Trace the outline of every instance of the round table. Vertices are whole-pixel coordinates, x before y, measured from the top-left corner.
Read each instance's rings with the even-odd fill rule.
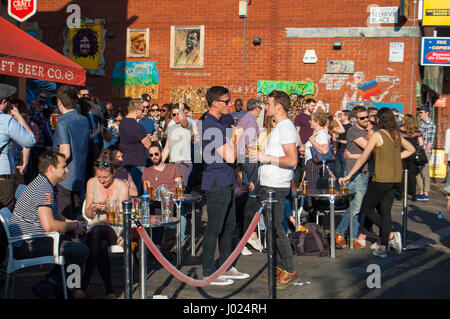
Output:
[[[353,197],[355,193],[348,193],[342,194],[336,191],[334,194],[330,194],[328,190],[322,190],[324,191],[307,192],[306,194],[298,193],[298,197],[300,197],[303,204],[305,197],[310,197],[318,199],[327,199],[330,204],[330,238],[331,254],[331,258],[335,258],[335,206],[334,204],[336,199],[348,199],[348,201],[352,195]],[[353,240],[352,236],[353,228],[352,216],[350,216],[350,238],[351,248],[353,248]]]

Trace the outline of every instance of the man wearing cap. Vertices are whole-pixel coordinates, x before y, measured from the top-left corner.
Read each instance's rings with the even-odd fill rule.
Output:
[[[10,103],[9,99],[17,91],[15,87],[5,84],[0,84],[0,170],[0,208],[8,207],[11,212],[14,207],[14,190],[15,190],[13,177],[15,173],[14,157],[12,153],[10,155],[11,145],[13,140],[23,147],[31,148],[36,142],[33,132],[24,119],[16,107],[10,108]],[[8,114],[9,111],[11,115]]]
[[[419,126],[419,130],[422,132],[425,152],[427,155],[429,161],[430,159],[433,145],[435,137],[436,130],[436,126],[430,117],[430,107],[424,105],[419,108],[419,116],[421,120]],[[419,173],[416,178],[419,190],[419,194],[417,196],[417,201],[428,201],[429,199],[430,184],[429,167],[429,163],[427,163]]]

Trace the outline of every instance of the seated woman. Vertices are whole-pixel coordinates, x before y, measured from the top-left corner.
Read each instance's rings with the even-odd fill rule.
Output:
[[[122,227],[109,226],[106,222],[106,202],[115,200],[118,204],[117,211],[119,211],[121,202],[129,199],[129,194],[128,185],[123,181],[114,177],[116,168],[110,160],[110,152],[105,149],[94,163],[94,176],[87,181],[85,215],[89,220],[90,227],[87,233],[87,244],[89,248],[89,254],[81,284],[81,291],[77,290],[75,294],[75,298],[83,298],[87,291],[90,278],[95,267],[97,266],[105,286],[107,298],[116,298],[112,285],[111,268],[108,252],[108,246],[124,243],[121,234]],[[133,242],[132,249],[136,248],[138,236],[136,231],[132,228],[131,237]]]

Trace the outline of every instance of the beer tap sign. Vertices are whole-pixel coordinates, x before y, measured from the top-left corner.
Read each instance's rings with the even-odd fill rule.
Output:
[[[37,0],[8,0],[8,14],[15,19],[21,22],[25,21],[36,13],[37,5]]]

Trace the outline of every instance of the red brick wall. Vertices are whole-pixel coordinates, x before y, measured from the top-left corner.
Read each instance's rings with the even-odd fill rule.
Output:
[[[366,82],[382,76],[391,81],[378,81],[382,92],[388,92],[379,101],[403,103],[405,113],[414,113],[416,80],[420,82],[418,59],[419,39],[415,39],[415,50],[412,50],[413,38],[287,38],[285,28],[328,27],[367,27],[368,7],[373,0],[325,0],[309,1],[287,0],[254,0],[248,8],[246,40],[245,87],[245,100],[255,97],[257,80],[287,80],[292,81],[311,80],[315,82],[315,99],[331,106],[332,113],[341,107],[345,95],[351,96],[354,92],[346,82],[353,82],[353,75],[349,75],[342,86],[335,90],[328,90],[326,84],[320,82],[326,71],[326,63],[330,60],[354,60],[356,72],[362,72]],[[102,100],[110,100],[112,96],[112,72],[115,61],[156,61],[159,72],[159,96],[156,102],[161,103],[170,101],[170,91],[172,86],[200,86],[223,85],[229,87],[233,98],[242,97],[243,71],[243,43],[244,21],[238,17],[238,1],[232,0],[221,1],[191,0],[168,1],[162,0],[96,1],[79,0],[75,2],[81,6],[82,18],[106,19],[106,29],[115,33],[114,39],[107,38],[105,54],[106,62],[106,77],[87,76],[87,86],[94,87],[95,93]],[[205,25],[205,67],[201,69],[182,70],[170,68],[170,25]],[[30,20],[38,22],[44,31],[43,42],[61,52],[63,45],[63,28],[68,15],[65,11],[70,1],[40,0],[38,4],[38,13]],[[145,59],[125,58],[126,27],[131,28],[150,27],[150,57]],[[404,63],[389,63],[389,42],[405,42]],[[317,64],[303,64],[303,57],[306,49],[314,49],[318,58]],[[378,0],[377,6],[399,6],[399,0]],[[413,4],[410,0],[410,17],[409,21],[400,20],[402,26],[412,26]],[[334,40],[342,40],[342,50],[332,50]],[[261,46],[253,46],[252,37],[262,37]],[[411,69],[412,53],[414,57],[413,89],[411,90]],[[393,80],[396,76],[398,80],[393,87]],[[112,100],[117,106],[121,100]],[[411,92],[413,97],[411,106]]]

